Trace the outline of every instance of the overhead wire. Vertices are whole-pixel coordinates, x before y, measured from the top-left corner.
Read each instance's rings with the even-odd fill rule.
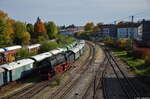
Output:
[[[130,18],[133,16],[136,17],[134,16],[142,15],[146,13],[146,14],[149,13],[150,13],[150,9],[147,9],[147,10],[133,14],[119,19],[115,20],[112,22],[109,23],[115,23],[119,21],[121,21],[125,19]]]

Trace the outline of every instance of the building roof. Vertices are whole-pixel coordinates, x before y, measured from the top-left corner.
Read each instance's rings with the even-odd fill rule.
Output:
[[[100,26],[105,27],[115,26],[115,24],[104,24]]]
[[[141,24],[139,23],[134,23],[129,22],[125,23],[117,24],[117,27],[120,28],[135,27],[137,27]]]

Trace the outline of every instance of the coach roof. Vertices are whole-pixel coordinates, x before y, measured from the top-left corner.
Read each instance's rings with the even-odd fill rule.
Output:
[[[29,49],[40,47],[40,44],[32,44],[34,45],[29,45],[25,47]]]
[[[44,52],[46,53],[42,53],[31,57],[31,58],[36,60],[37,61],[41,61],[47,58],[52,56],[52,54],[48,52]]]
[[[24,60],[15,61],[17,62],[12,62],[8,64],[1,65],[0,67],[3,68],[7,69],[8,70],[12,70],[17,68],[22,67],[29,64],[33,64],[34,62],[34,60],[30,59],[22,59]]]
[[[6,47],[4,49],[7,51],[15,50],[18,49],[23,48],[19,45],[14,46]]]
[[[4,52],[5,50],[2,48],[0,48],[0,53]]]

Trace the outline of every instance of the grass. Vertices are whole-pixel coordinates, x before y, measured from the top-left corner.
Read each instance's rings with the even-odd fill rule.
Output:
[[[110,48],[113,50],[113,54],[116,56],[120,57],[121,60],[128,64],[128,65],[132,72],[133,71],[136,75],[150,77],[150,66],[146,64],[144,60],[142,59],[136,59],[135,57],[131,56],[130,56],[126,53],[128,52],[124,50],[120,50],[115,48]]]

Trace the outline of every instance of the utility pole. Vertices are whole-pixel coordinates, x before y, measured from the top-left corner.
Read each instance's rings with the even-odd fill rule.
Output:
[[[116,21],[114,21],[115,26],[116,25]]]
[[[133,26],[134,22],[134,16],[132,16],[132,21],[131,19],[132,23],[131,24],[133,25],[132,30],[131,41],[132,39],[131,46],[133,50],[134,37],[134,29],[133,31],[134,24]]]
[[[131,20],[133,24],[134,20],[134,16],[130,16],[132,17],[132,20]]]

